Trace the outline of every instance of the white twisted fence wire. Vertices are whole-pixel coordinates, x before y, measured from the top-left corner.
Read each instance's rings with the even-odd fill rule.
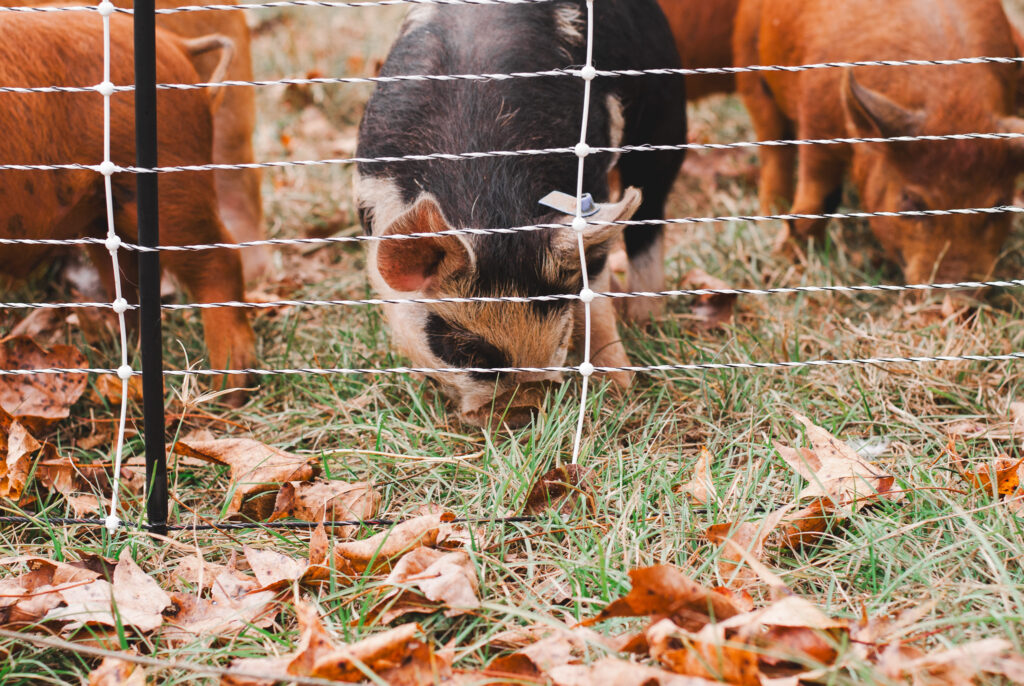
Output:
[[[201,11],[223,11],[296,7],[313,7],[343,9],[352,9],[409,5],[513,5],[542,4],[553,0],[365,0],[354,2],[336,2],[321,0],[279,0],[273,2],[229,4],[193,5],[170,8],[158,8],[154,11],[157,15]],[[22,6],[0,7],[0,12],[45,13],[72,12],[92,12],[99,11],[96,6],[82,5],[71,5],[67,6]],[[114,7],[112,12],[133,15],[134,9]]]
[[[111,174],[115,166],[111,159],[111,109],[110,99],[113,93],[113,85],[110,80],[111,49],[110,44],[110,17],[115,6],[108,0],[102,0],[96,8],[102,18],[103,44],[103,82],[96,87],[103,97],[103,162],[99,165],[104,181],[107,233],[104,243],[111,257],[115,298],[111,305],[118,318],[121,359],[121,366],[113,372],[121,379],[120,412],[116,438],[110,507],[105,523],[107,530],[112,534],[122,525],[118,513],[120,477],[124,443],[129,382],[134,372],[128,362],[127,330],[124,314],[129,305],[123,296],[118,255],[121,241],[115,229]]]
[[[348,76],[342,77],[292,77],[258,80],[225,80],[213,82],[183,83],[163,83],[156,86],[157,90],[189,90],[225,87],[268,87],[284,85],[318,85],[369,84],[434,81],[465,81],[490,82],[520,79],[555,77],[579,77],[579,69],[569,67],[556,69],[527,72],[452,74],[417,74],[365,77]],[[873,60],[844,62],[812,63],[800,65],[754,65],[743,67],[703,68],[663,68],[608,70],[596,70],[594,75],[602,77],[633,77],[654,75],[665,76],[689,76],[778,72],[795,73],[805,71],[842,68],[907,66],[942,66],[996,64],[1023,64],[1024,57],[1005,57],[978,56],[965,58],[926,60]],[[0,93],[75,93],[96,91],[96,86],[49,86],[27,87],[0,86]],[[135,85],[117,85],[114,92],[133,92]],[[25,11],[32,8],[0,8],[4,10]],[[62,10],[75,8],[56,8]]]
[[[915,355],[840,359],[790,360],[767,362],[721,362],[612,366],[592,366],[591,373],[633,372],[640,373],[684,371],[775,370],[826,367],[887,366],[901,364],[920,364],[968,361],[981,363],[1024,360],[1024,351],[986,355],[965,354],[959,355]],[[236,375],[247,374],[266,376],[300,375],[323,376],[345,376],[429,374],[490,373],[582,373],[581,366],[562,366],[537,367],[504,367],[486,368],[476,367],[448,368],[417,367],[367,368],[344,367],[330,368],[308,367],[280,368],[206,369],[166,369],[162,375],[170,377]],[[116,374],[118,369],[92,368],[37,368],[0,370],[0,376],[58,375],[65,374]],[[133,376],[139,376],[142,372],[134,371]]]
[[[504,157],[539,156],[576,153],[576,147],[552,148],[417,154],[368,158],[355,157],[308,160],[283,160],[234,164],[220,163],[152,167],[114,166],[111,172],[136,174],[305,167],[364,164],[439,161],[457,161]],[[883,144],[898,143],[985,140],[1005,141],[1024,138],[1024,132],[971,132],[967,133],[883,137],[842,137],[823,139],[792,139],[722,143],[689,143],[673,145],[655,145],[651,144],[595,147],[590,148],[590,154],[608,153],[615,154],[674,151],[751,149],[773,147],[824,145]],[[79,170],[100,171],[99,166],[79,163],[59,164],[0,164],[0,170],[31,171]]]
[[[243,242],[179,245],[165,245],[150,247],[129,243],[121,243],[122,249],[140,252],[166,251],[171,252],[184,252],[217,249],[241,249],[259,246],[301,246],[372,242],[392,240],[411,240],[430,237],[465,235],[511,234],[521,232],[573,228],[571,223],[545,223],[503,228],[468,228],[450,229],[433,233],[340,236],[319,238],[270,239]],[[644,220],[617,220],[611,221],[587,220],[587,226],[631,226],[709,224],[739,222],[758,222],[801,219],[869,219],[875,217],[931,217],[1015,213],[1024,213],[1024,207],[1004,205],[991,207],[938,210],[919,210],[835,213],[793,213],[770,215],[726,215],[710,217],[690,217]],[[105,240],[91,237],[74,239],[0,239],[0,245],[25,245],[74,246],[104,244]]]
[[[782,294],[798,294],[886,292],[918,292],[992,288],[1024,288],[1024,279],[1018,280],[976,281],[898,285],[883,284],[846,286],[840,285],[778,287],[768,288],[716,288],[676,289],[653,292],[636,291],[632,292],[593,292],[593,298],[621,299],[658,298],[715,295],[735,296],[746,295],[760,296]],[[163,311],[184,311],[222,308],[271,309],[286,307],[311,307],[496,303],[517,303],[571,301],[581,300],[580,293],[530,296],[492,296],[423,298],[316,299],[287,299],[257,302],[231,301],[204,303],[161,304]],[[0,302],[0,309],[113,309],[112,303],[94,302],[70,302],[38,303]],[[137,310],[138,305],[127,305],[126,310]]]

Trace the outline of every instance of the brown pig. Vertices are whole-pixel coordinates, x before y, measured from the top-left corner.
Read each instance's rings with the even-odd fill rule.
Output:
[[[732,67],[734,63],[732,49],[733,26],[740,0],[659,0],[660,5],[668,20],[684,68],[691,69]],[[686,90],[688,100],[694,101],[713,94],[733,92],[736,88],[735,80],[732,74],[687,76]]]
[[[987,64],[932,67],[889,67],[740,74],[737,82],[760,140],[797,138],[882,137],[1024,131],[1024,121],[1013,116],[1017,73],[1016,65]],[[761,148],[761,212],[824,213],[835,211],[841,198],[844,177],[849,170],[865,211],[904,211],[983,207],[1010,204],[1024,149],[1018,140],[971,140]],[[801,0],[743,0],[737,18],[734,47],[737,63],[794,65],[839,61],[934,59],[1016,55],[1012,30],[999,0],[887,0],[882,11],[877,0]],[[1010,214],[984,214],[946,217],[872,217],[870,227],[888,255],[902,266],[909,281],[957,281],[989,275],[1010,229]],[[821,237],[827,220],[795,220],[788,225],[789,238]]]
[[[217,11],[157,14],[156,21],[158,26],[185,38],[196,38],[213,34],[225,36],[232,41],[234,52],[222,79],[237,81],[249,81],[253,79],[249,29],[243,11]],[[255,128],[255,93],[253,87],[237,86],[220,89],[214,110],[214,137],[213,162],[220,164],[252,163],[254,159],[252,139]],[[260,190],[261,172],[258,168],[238,170],[217,170],[213,172],[216,187],[221,218],[234,240],[241,242],[266,239]],[[270,249],[264,246],[243,249],[240,253],[247,282],[256,281],[270,265]],[[201,82],[210,80],[221,56],[215,52],[190,55]],[[67,4],[65,0],[0,0],[0,6]],[[156,9],[163,9],[192,4],[191,0],[155,0]],[[113,0],[117,7],[132,8],[132,0]]]
[[[0,13],[0,85],[28,87],[42,85],[91,86],[103,81],[102,19],[92,13],[32,14]],[[103,160],[103,98],[96,93],[26,94],[0,94],[0,162],[8,164],[97,164]],[[107,236],[107,218],[103,178],[97,171],[86,170],[0,171],[0,236],[7,238],[65,239]],[[198,244],[231,241],[218,215],[216,194],[207,172],[178,172],[159,174],[161,244],[170,245]],[[159,161],[167,166],[205,164],[211,161],[213,132],[209,96],[205,90],[157,92]],[[161,266],[173,274],[196,302],[211,302],[243,299],[241,264],[236,250],[212,250],[196,252],[163,252]],[[211,366],[218,368],[250,367],[254,361],[254,335],[243,311],[231,308],[204,309],[202,315]],[[124,167],[135,162],[134,93],[115,93],[111,99],[111,160]],[[189,44],[168,32],[157,29],[157,81],[195,83],[198,75],[185,52]],[[117,85],[134,82],[132,19],[126,15],[111,16],[111,81]],[[124,241],[136,242],[137,236],[134,174],[117,173],[112,176],[115,230]],[[55,253],[49,246],[0,245],[0,276],[24,279]],[[102,244],[87,247],[107,291],[114,293],[110,256]],[[136,265],[134,252],[121,251],[119,256],[126,299],[133,300]],[[247,378],[229,379],[230,385],[246,385]]]

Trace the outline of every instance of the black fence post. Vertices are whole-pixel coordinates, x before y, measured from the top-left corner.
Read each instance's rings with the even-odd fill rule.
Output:
[[[138,257],[140,312],[140,331],[147,494],[146,501],[148,525],[151,531],[162,534],[167,532],[168,495],[165,444],[164,405],[160,295],[160,261],[158,252],[140,252]],[[134,0],[135,123],[136,147],[136,165],[148,169],[157,166],[156,56],[155,51],[155,0]],[[138,243],[146,248],[159,245],[158,181],[156,173],[138,173],[137,180]]]

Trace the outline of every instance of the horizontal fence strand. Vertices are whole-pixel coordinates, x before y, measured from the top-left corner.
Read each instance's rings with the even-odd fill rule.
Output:
[[[863,366],[970,361],[979,362],[1014,361],[1024,359],[1024,351],[991,355],[959,355],[905,356],[770,362],[701,363],[605,367],[596,365],[593,370],[598,373],[627,372],[645,373],[671,371],[792,369],[831,366]],[[255,368],[233,369],[176,369],[164,370],[163,375],[171,377],[236,375],[251,374],[263,376],[288,375],[336,376],[374,375],[490,373],[579,373],[579,366],[552,366],[548,367],[442,368],[413,367],[375,368],[293,368],[271,369]],[[117,374],[117,369],[85,368],[40,368],[36,369],[12,369],[0,370],[0,376],[26,376],[40,374]],[[136,370],[132,375],[141,375]]]

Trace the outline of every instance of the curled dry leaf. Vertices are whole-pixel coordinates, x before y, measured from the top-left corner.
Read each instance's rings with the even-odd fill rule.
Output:
[[[723,545],[727,539],[758,561],[762,561],[765,553],[765,542],[785,516],[789,508],[782,508],[759,521],[738,524],[732,523],[713,525],[706,530],[705,535],[711,543]],[[742,587],[758,580],[757,572],[749,567],[740,567],[742,559],[731,546],[725,546],[720,555],[718,566],[719,575],[731,585]]]
[[[1014,461],[1004,454],[999,457],[991,467],[984,466],[972,471],[964,469],[959,461],[954,462],[954,466],[966,482],[976,490],[990,495],[994,493],[1001,496],[1015,496],[1020,490],[1022,466],[1024,462],[1024,458]]]
[[[129,661],[107,656],[99,666],[88,675],[88,686],[146,686],[146,672],[142,667]]]
[[[578,500],[585,498],[588,510],[592,510],[592,480],[589,471],[578,465],[573,464],[555,468],[541,476],[529,492],[524,509],[525,514],[538,514],[550,510],[556,510],[565,514],[570,513]]]
[[[334,554],[335,569],[344,574],[357,575],[367,570],[390,569],[392,560],[416,548],[423,546],[433,547],[446,538],[452,526],[444,521],[451,518],[448,513],[433,513],[419,516],[396,525],[369,538],[356,541],[347,541],[336,544]]]
[[[670,565],[658,565],[650,567],[634,569],[629,572],[633,587],[627,595],[611,603],[595,617],[585,621],[583,625],[590,625],[615,617],[629,617],[650,616],[656,618],[669,618],[688,630],[697,630],[710,622],[723,620],[741,613],[741,609],[731,595],[722,594],[706,588],[689,579],[677,567]]]
[[[208,441],[177,442],[174,449],[177,454],[230,466],[233,496],[227,511],[232,515],[243,514],[258,519],[264,519],[269,515],[273,501],[253,497],[277,491],[283,483],[291,481],[307,481],[314,476],[314,468],[310,463],[311,457],[294,455],[251,439],[221,439]]]
[[[1024,657],[1013,652],[1013,647],[1009,640],[998,638],[977,641],[953,648],[925,654],[919,649],[895,643],[884,650],[879,657],[878,666],[883,675],[891,680],[911,679],[916,683],[938,686],[959,686],[963,684],[972,684],[976,678],[985,673],[1002,675],[1013,683],[1020,683],[1024,678]]]
[[[700,324],[701,328],[710,329],[720,328],[732,321],[734,307],[738,296],[733,294],[708,293],[695,296],[693,311]],[[699,269],[694,269],[687,273],[682,279],[682,288],[698,290],[727,290],[732,287],[720,279],[714,277]]]
[[[20,376],[0,376],[0,406],[17,419],[29,430],[38,434],[52,424],[69,416],[70,408],[86,390],[87,376],[83,374],[37,374]],[[12,336],[0,341],[0,369],[71,368],[87,368],[87,360],[76,348],[66,345],[57,345],[46,351],[27,336]]]
[[[149,632],[159,627],[163,622],[162,611],[171,605],[171,599],[154,580],[139,568],[125,547],[113,571],[113,583],[99,578],[88,584],[71,586],[59,592],[65,606],[52,608],[42,620],[68,622],[64,629],[69,632],[86,625],[97,624],[110,627],[129,626],[141,632]]]
[[[299,602],[296,606],[302,638],[296,653],[278,658],[236,660],[231,667],[266,673],[266,679],[249,679],[237,677],[224,677],[222,686],[251,686],[289,680],[289,676],[307,676],[351,683],[364,681],[367,677],[361,666],[376,674],[385,682],[396,686],[433,683],[435,678],[449,673],[450,666],[416,637],[421,631],[417,624],[406,624],[349,645],[336,645],[318,617],[315,609],[308,604]]]
[[[114,374],[101,374],[95,378],[95,389],[93,395],[98,401],[105,401],[109,404],[119,406],[123,395],[123,381]],[[142,376],[133,376],[128,381],[128,400],[135,402],[142,402]]]
[[[676,673],[710,679],[743,686],[759,686],[760,678],[757,654],[745,645],[750,629],[727,641],[724,631],[716,624],[709,624],[696,633],[685,631],[668,619],[662,619],[648,628],[646,634],[651,656],[671,671]]]
[[[33,456],[43,447],[29,432],[27,428],[0,406],[0,459],[0,497],[16,501],[20,498],[28,479]]]
[[[109,495],[112,489],[110,478],[111,466],[109,462],[81,463],[66,457],[58,457],[50,444],[44,444],[45,457],[37,462],[34,477],[40,485],[69,497],[82,493],[89,494],[96,492]],[[141,494],[145,486],[144,465],[122,465],[120,485],[132,494]]]
[[[328,553],[328,542],[325,529],[321,523],[311,537],[309,561],[298,560],[272,550],[259,550],[247,546],[243,548],[244,555],[256,577],[256,581],[262,590],[281,590],[290,586],[294,583],[307,584],[327,580],[331,571],[326,565]]]
[[[549,674],[554,686],[600,686],[613,683],[617,686],[719,686],[720,682],[676,674],[661,669],[611,657],[607,657],[588,665],[568,665],[555,668]]]
[[[464,551],[447,552],[421,547],[408,552],[398,561],[385,581],[384,586],[394,588],[380,599],[371,614],[379,623],[387,624],[408,613],[417,612],[432,612],[440,607],[444,607],[446,616],[453,617],[479,607],[479,584],[474,566],[468,553]]]
[[[581,662],[591,646],[604,650],[614,649],[611,641],[591,630],[578,626],[570,628],[563,625],[552,626],[539,624],[507,633],[507,637],[495,636],[491,641],[491,646],[504,644],[511,640],[521,641],[520,649],[511,654],[495,658],[487,667],[487,673],[496,676],[514,675],[531,679],[537,679],[549,674],[555,669],[564,665]]]
[[[718,500],[715,491],[714,485],[710,478],[710,465],[714,458],[706,446],[701,446],[699,457],[693,471],[693,475],[690,481],[676,486],[672,490],[687,495],[693,503],[705,507]]]
[[[100,577],[100,573],[87,567],[82,563],[62,563],[35,556],[24,556],[0,559],[0,568],[8,569],[23,564],[27,566],[29,571],[18,576],[0,579],[0,626],[18,626],[37,622],[50,611],[64,602],[60,592],[65,589],[88,584]]]
[[[316,481],[311,483],[299,482],[289,482],[282,485],[276,499],[270,521],[288,517],[313,522],[369,519],[375,515],[381,501],[381,496],[370,483],[364,482],[347,483],[340,481]],[[342,527],[334,530],[339,536],[348,537],[354,532],[354,527]]]

